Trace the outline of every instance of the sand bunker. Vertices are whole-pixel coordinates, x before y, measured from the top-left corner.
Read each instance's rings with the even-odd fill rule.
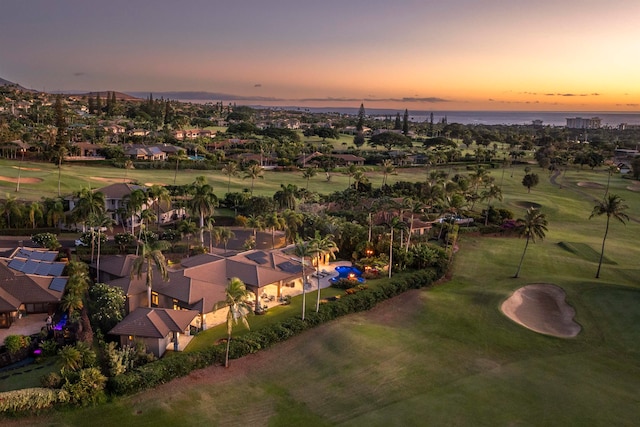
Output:
[[[581,187],[588,188],[592,188],[597,189],[604,188],[604,185],[598,183],[592,182],[578,182],[577,185]]]
[[[123,183],[121,182],[130,183],[134,181],[130,179],[117,178],[113,178],[95,177],[91,177],[90,180],[108,183]]]
[[[565,301],[566,294],[560,287],[549,284],[531,284],[516,290],[501,306],[502,312],[513,321],[533,331],[544,334],[564,338],[576,337],[582,327],[573,320],[576,311]]]
[[[532,208],[536,209],[540,209],[541,207],[542,206],[538,203],[527,201],[518,201],[513,203],[519,207],[526,209]]]
[[[636,192],[640,192],[640,185],[636,184],[635,184],[631,186],[627,186],[626,188],[631,191]]]
[[[19,166],[11,166],[15,169],[19,169],[27,171],[41,171],[41,169],[39,168],[21,167]]]
[[[21,177],[20,180],[21,183],[30,184],[34,184],[39,183],[43,181],[44,180],[40,178],[28,177]],[[18,182],[18,178],[0,176],[0,180],[9,182],[16,183]]]

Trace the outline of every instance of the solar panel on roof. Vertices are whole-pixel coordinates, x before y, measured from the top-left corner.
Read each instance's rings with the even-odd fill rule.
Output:
[[[266,263],[268,262],[267,257],[267,255],[263,252],[257,252],[246,255],[247,258],[261,265]]]
[[[39,262],[30,260],[25,263],[25,264],[22,270],[25,274],[34,274],[37,269],[39,265]]]
[[[63,292],[66,285],[68,279],[67,278],[63,278],[57,277],[52,280],[49,286],[49,289],[59,292]]]
[[[45,276],[48,275],[52,265],[50,262],[39,262],[34,274],[39,275]]]
[[[62,275],[62,273],[65,267],[65,263],[53,263],[49,272],[49,275],[54,276],[58,276]]]
[[[9,262],[8,266],[13,269],[18,271],[22,271],[24,267],[25,263],[26,262],[17,259],[13,259]]]
[[[302,271],[302,267],[300,264],[296,264],[289,261],[287,261],[277,265],[281,270],[286,272],[289,273],[301,273]]]

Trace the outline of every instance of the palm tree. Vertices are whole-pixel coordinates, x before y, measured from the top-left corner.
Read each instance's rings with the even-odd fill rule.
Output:
[[[306,288],[305,265],[305,258],[311,258],[315,254],[315,250],[310,243],[311,242],[304,241],[298,237],[295,242],[294,250],[294,254],[301,259],[301,263],[302,269],[301,274],[301,278],[303,290],[302,313],[301,319],[305,321],[306,301]]]
[[[213,237],[215,240],[217,246],[221,242],[223,243],[225,251],[227,250],[227,245],[230,239],[234,238],[235,234],[232,230],[227,227],[218,227],[213,230]]]
[[[152,299],[153,267],[156,267],[163,280],[167,282],[168,278],[167,263],[162,251],[168,249],[169,244],[165,241],[160,240],[152,243],[144,242],[142,245],[142,254],[133,262],[131,274],[131,278],[136,277],[140,279],[146,270],[146,281],[148,301],[148,307],[151,307]]]
[[[275,230],[282,230],[286,224],[284,218],[280,216],[276,211],[265,217],[264,225],[269,228],[271,228],[272,240],[272,248],[275,248]]]
[[[357,192],[359,190],[361,185],[364,185],[369,183],[369,181],[365,174],[363,170],[359,169],[353,174],[354,186],[354,187]]]
[[[59,223],[64,217],[64,206],[62,198],[45,198],[44,203],[46,214],[46,222],[48,226],[53,227],[58,227]]]
[[[157,229],[159,229],[161,204],[162,202],[171,203],[171,196],[169,192],[166,187],[159,185],[155,184],[147,190],[147,195],[156,205],[156,223]]]
[[[297,234],[299,227],[303,226],[303,221],[304,217],[301,213],[290,210],[285,210],[282,214],[285,224],[285,240],[293,242],[294,238]]]
[[[222,170],[223,174],[227,175],[228,179],[228,186],[227,193],[231,192],[230,191],[230,182],[232,177],[234,177],[238,176],[239,171],[237,162],[231,161],[224,166],[223,166]]]
[[[218,204],[218,200],[213,191],[212,185],[206,184],[195,184],[192,188],[193,194],[192,198],[189,202],[189,208],[191,212],[199,216],[200,238],[200,242],[204,242],[204,237],[205,217],[214,216],[215,208]]]
[[[245,174],[244,178],[250,178],[251,180],[251,189],[250,193],[252,197],[253,195],[254,185],[255,179],[260,178],[264,178],[262,166],[256,163],[252,164],[245,170]]]
[[[250,215],[247,219],[247,226],[253,229],[253,236],[255,240],[256,238],[257,232],[258,230],[262,230],[264,227],[264,223],[262,217],[254,215]]]
[[[85,231],[85,224],[91,216],[98,216],[105,212],[106,208],[104,192],[96,191],[92,191],[90,188],[86,187],[75,193],[76,201],[75,205],[71,212],[71,218],[74,223],[82,223],[83,227],[83,231]]]
[[[408,251],[409,249],[411,238],[413,231],[413,227],[416,214],[421,215],[427,207],[421,201],[409,199],[408,202],[408,208],[411,214],[408,233],[406,242],[406,250]]]
[[[395,165],[394,165],[392,160],[390,159],[385,159],[384,161],[383,159],[381,170],[382,168],[383,177],[382,186],[385,186],[387,183],[387,178],[389,174],[394,174],[395,172]]]
[[[185,160],[188,158],[184,150],[178,150],[175,154],[176,165],[175,168],[174,178],[173,182],[174,186],[176,185],[177,175],[179,167],[179,161],[181,160]]]
[[[530,241],[535,243],[535,239],[539,238],[540,240],[544,239],[547,229],[548,222],[545,215],[535,208],[529,208],[526,213],[525,218],[516,220],[519,224],[519,231],[520,237],[526,237],[526,242],[517,271],[514,276],[514,278],[518,278],[528,245]]]
[[[350,188],[351,186],[351,178],[355,176],[356,172],[357,172],[360,170],[355,164],[351,164],[345,173],[346,173],[349,179],[348,182],[348,187],[346,188]]]
[[[316,312],[319,312],[320,296],[321,291],[320,284],[319,266],[321,257],[329,256],[331,259],[335,259],[335,252],[340,251],[334,240],[334,235],[329,234],[321,238],[319,231],[316,231],[315,236],[310,243],[313,251],[316,257],[317,292]]]
[[[43,218],[43,208],[42,204],[36,201],[34,201],[29,204],[29,218],[32,228],[36,229],[37,222]]]
[[[394,236],[394,230],[402,230],[407,227],[404,222],[399,216],[394,216],[388,221],[387,225],[390,229],[390,243],[389,258],[388,277],[391,278],[392,276],[393,254]]]
[[[609,228],[610,220],[612,217],[618,220],[624,224],[629,220],[629,216],[625,212],[628,208],[628,206],[622,203],[625,201],[615,194],[608,194],[603,201],[599,202],[595,205],[589,218],[596,216],[607,215],[605,232],[604,234],[597,272],[595,277],[599,278],[602,263],[604,254],[605,244]]]
[[[205,226],[205,228],[209,235],[209,253],[212,253],[213,249],[213,235],[215,230],[214,223],[215,225],[215,220],[211,217],[207,219]]]
[[[96,270],[96,283],[100,283],[99,277],[100,271],[101,240],[101,234],[102,228],[107,228],[110,232],[113,228],[114,222],[110,216],[104,212],[88,219],[93,229],[95,227],[97,230],[97,247]],[[92,244],[93,247],[93,241]]]
[[[309,187],[309,183],[310,179],[314,177],[317,173],[317,168],[307,167],[303,169],[303,178],[307,180],[306,187],[307,191]]]
[[[251,311],[251,307],[248,302],[250,294],[245,285],[238,277],[229,278],[228,284],[225,290],[225,300],[219,302],[214,305],[213,310],[215,311],[221,308],[228,307],[226,319],[227,333],[227,342],[225,360],[225,367],[229,368],[229,350],[233,325],[238,323],[239,319],[247,329],[250,329],[247,317]]]
[[[5,201],[0,205],[0,210],[1,214],[5,216],[7,228],[11,228],[11,218],[14,217],[19,218],[22,214],[19,203],[14,195],[7,194]]]
[[[135,189],[129,194],[124,197],[124,203],[126,207],[127,212],[131,217],[131,234],[135,234],[135,218],[142,209],[142,207],[146,204],[147,200],[147,196],[142,189]]]
[[[187,257],[189,256],[190,250],[190,241],[191,237],[198,229],[197,224],[190,219],[187,219],[180,222],[177,227],[177,231],[181,233],[181,235],[187,238]]]
[[[281,189],[275,193],[273,197],[277,204],[280,209],[285,209],[296,210],[296,197],[299,192],[298,187],[294,184],[286,184],[288,185],[280,184]]]
[[[503,197],[501,188],[493,184],[492,184],[481,193],[481,198],[488,201],[485,219],[485,226],[489,225],[488,224],[489,212],[491,208],[491,200],[496,199],[502,201]]]

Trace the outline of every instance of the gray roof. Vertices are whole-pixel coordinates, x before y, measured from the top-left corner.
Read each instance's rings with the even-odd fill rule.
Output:
[[[196,317],[199,312],[192,310],[176,310],[157,308],[140,307],[128,315],[109,332],[109,334],[118,335],[130,335],[138,337],[163,339],[171,332],[183,332]]]

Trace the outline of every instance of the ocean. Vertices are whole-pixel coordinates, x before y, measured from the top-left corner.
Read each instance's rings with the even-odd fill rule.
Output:
[[[535,120],[542,120],[542,125],[559,126],[566,126],[566,119],[575,117],[588,118],[599,117],[603,126],[617,127],[623,123],[630,125],[640,125],[640,113],[618,112],[605,112],[599,111],[595,112],[547,111],[436,111],[432,112],[426,111],[409,111],[409,120],[413,122],[425,122],[430,120],[430,114],[433,113],[434,123],[438,123],[446,117],[448,123],[496,125],[530,125]],[[358,114],[358,108],[320,108],[298,107],[282,107],[289,109],[294,109],[312,112],[335,112],[354,115]],[[398,112],[402,118],[405,110],[366,109],[367,116],[384,118],[390,116],[394,118]]]

